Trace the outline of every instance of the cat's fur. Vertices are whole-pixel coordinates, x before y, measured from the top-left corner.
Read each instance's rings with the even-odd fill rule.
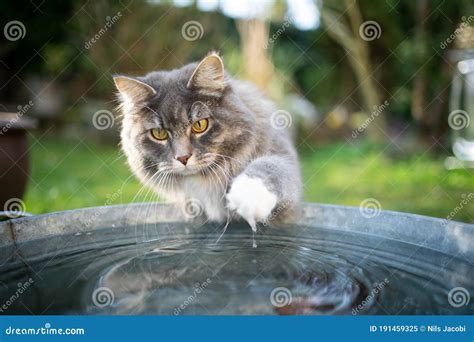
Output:
[[[115,76],[114,80],[119,92],[122,114],[121,145],[131,168],[141,181],[153,187],[155,191],[169,200],[184,207],[191,199],[199,203],[208,219],[218,221],[226,220],[229,213],[234,217],[243,217],[255,230],[256,222],[285,218],[295,210],[301,194],[301,181],[297,154],[285,130],[274,128],[271,122],[271,115],[278,109],[253,86],[246,82],[235,80],[225,73],[222,60],[216,53],[211,53],[198,64],[194,62],[176,70],[153,72],[141,77]],[[209,128],[202,134],[191,133],[192,123],[201,118],[209,118]],[[153,128],[166,128],[170,137],[164,141],[153,140],[149,132]],[[175,157],[192,154],[185,166]]]

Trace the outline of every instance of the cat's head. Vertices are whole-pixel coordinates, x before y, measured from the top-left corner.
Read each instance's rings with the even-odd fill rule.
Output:
[[[154,72],[142,77],[115,76],[114,81],[119,92],[120,107],[122,114],[121,144],[132,170],[144,180],[154,182],[159,177],[152,178],[161,172],[179,176],[215,172],[222,164],[238,161],[249,142],[253,139],[254,119],[233,91],[231,79],[225,74],[222,60],[216,53],[211,53],[199,63],[193,63],[176,70]]]

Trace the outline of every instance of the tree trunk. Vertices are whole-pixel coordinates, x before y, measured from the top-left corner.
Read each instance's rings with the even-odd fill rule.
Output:
[[[424,136],[429,133],[427,118],[426,107],[427,86],[428,86],[425,68],[423,67],[417,72],[415,76],[411,98],[411,113],[413,118],[420,126],[420,136],[422,140],[425,140]],[[428,14],[429,5],[428,0],[417,0],[416,9],[416,15],[415,44],[418,48],[417,50],[416,61],[417,65],[422,65],[425,59],[426,43],[426,21]]]
[[[322,8],[321,15],[322,22],[326,27],[328,34],[346,50],[352,68],[358,81],[362,100],[365,111],[369,116],[381,103],[379,93],[373,76],[371,72],[372,66],[370,59],[370,51],[368,43],[358,34],[363,21],[357,0],[345,0],[345,12],[348,16],[349,22],[345,22],[341,19],[343,15],[325,7]],[[367,128],[367,132],[369,137],[374,140],[379,141],[385,139],[386,125],[385,118],[381,112],[379,115],[373,115],[371,124]]]
[[[243,77],[255,84],[263,90],[267,90],[273,75],[273,65],[264,46],[268,44],[269,34],[269,30],[268,23],[259,19],[254,19],[250,20],[241,20],[237,22],[237,26],[241,41],[242,52],[244,60],[244,73]]]

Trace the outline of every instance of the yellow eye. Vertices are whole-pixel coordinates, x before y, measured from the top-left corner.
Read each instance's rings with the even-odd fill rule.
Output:
[[[157,140],[166,140],[168,137],[168,132],[164,129],[158,128],[154,128],[150,130],[150,131],[152,138],[156,139]]]
[[[202,119],[200,120],[195,122],[192,127],[192,131],[195,133],[201,133],[207,130],[208,126],[208,119]]]

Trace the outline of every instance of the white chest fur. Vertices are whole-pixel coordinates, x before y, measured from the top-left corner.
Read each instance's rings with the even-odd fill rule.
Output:
[[[185,177],[180,183],[179,196],[175,199],[185,211],[189,211],[189,206],[193,205],[193,210],[202,210],[209,220],[214,221],[224,221],[227,217],[227,210],[225,206],[225,193],[226,185],[222,182],[212,182],[201,177]]]

